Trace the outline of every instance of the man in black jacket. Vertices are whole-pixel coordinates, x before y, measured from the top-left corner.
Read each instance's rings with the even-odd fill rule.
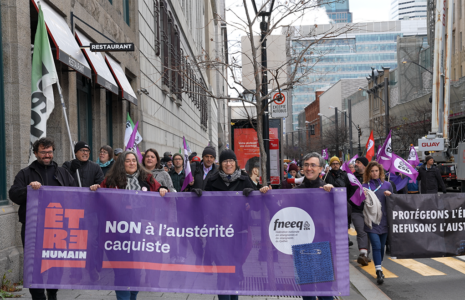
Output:
[[[78,170],[82,188],[83,187],[89,187],[95,184],[100,184],[104,179],[103,171],[98,164],[93,162],[89,160],[90,154],[90,148],[87,143],[81,141],[76,144],[74,150],[77,159],[63,163],[63,168],[67,169],[73,177],[75,186],[79,186],[79,183],[76,170]]]
[[[425,159],[425,163],[419,169],[419,174],[417,180],[421,181],[420,186],[420,194],[434,194],[438,193],[440,185],[444,194],[446,194],[446,187],[442,178],[440,171],[438,167],[434,165],[434,160],[432,156],[427,156]]]
[[[331,184],[335,187],[346,187],[347,201],[347,207],[348,223],[350,227],[351,221],[352,206],[348,203],[352,202],[350,200],[354,192],[351,184],[346,172],[340,169],[341,163],[337,156],[333,156],[330,160],[330,165],[331,169],[325,177],[325,183]],[[349,240],[349,246],[352,246],[354,243]]]
[[[35,190],[39,189],[42,185],[47,186],[73,186],[74,180],[72,176],[63,168],[59,167],[53,160],[54,143],[52,139],[48,138],[41,138],[34,143],[33,147],[33,151],[37,159],[27,167],[19,171],[14,180],[14,182],[9,191],[9,197],[12,201],[20,206],[18,211],[19,221],[22,225],[21,230],[21,235],[23,248],[25,243],[25,228],[26,218],[27,196],[27,187],[30,186]],[[46,300],[44,289],[37,289],[29,288],[33,300]],[[57,289],[47,289],[48,300],[56,299]]]
[[[195,162],[191,164],[191,169],[194,179],[194,183],[192,188],[195,188],[204,190],[208,179],[213,177],[218,171],[218,167],[214,164],[216,157],[216,152],[215,148],[211,146],[207,146],[203,151],[202,156],[202,162]]]

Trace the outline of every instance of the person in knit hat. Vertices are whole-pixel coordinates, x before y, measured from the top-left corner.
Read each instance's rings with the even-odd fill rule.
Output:
[[[216,151],[213,146],[208,145],[204,149],[202,153],[202,161],[192,161],[191,168],[194,179],[194,184],[191,188],[204,189],[207,181],[210,178],[218,172],[218,169],[214,162],[216,158]]]
[[[79,173],[79,177],[80,181],[82,187],[89,187],[95,184],[100,184],[104,179],[104,175],[102,170],[98,164],[89,160],[91,151],[90,147],[85,141],[80,141],[75,144],[74,151],[76,158],[70,161],[65,162],[62,166],[64,168],[73,176],[75,186],[79,186],[79,182],[77,173]]]

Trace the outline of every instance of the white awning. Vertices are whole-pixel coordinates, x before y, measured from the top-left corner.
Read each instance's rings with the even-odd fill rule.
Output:
[[[91,70],[80,48],[72,34],[65,19],[60,15],[44,1],[39,1],[44,15],[44,19],[49,33],[55,45],[57,54],[57,59],[83,75],[91,79]],[[37,4],[38,0],[33,0],[34,7],[39,11],[38,5]]]
[[[85,48],[84,53],[88,60],[93,70],[96,75],[96,82],[103,87],[117,95],[118,95],[118,86],[101,53],[97,52],[91,52],[89,48]],[[76,38],[81,47],[90,46],[91,41],[83,34],[77,30],[75,32]]]
[[[123,98],[131,102],[136,105],[137,105],[137,97],[134,92],[120,64],[118,63],[108,55],[107,56],[106,54],[105,59],[109,67],[121,90],[122,99]]]

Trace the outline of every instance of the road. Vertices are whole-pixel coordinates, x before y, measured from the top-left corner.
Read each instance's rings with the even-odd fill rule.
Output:
[[[396,259],[386,255],[383,262],[383,271],[386,278],[384,283],[378,287],[388,296],[392,299],[399,300],[407,300],[420,299],[424,300],[433,299],[442,299],[461,300],[465,299],[465,261],[465,257],[453,258],[455,257],[437,258],[413,259]],[[349,230],[349,238],[355,243],[350,249],[350,262],[368,278],[376,284],[376,276],[373,262],[369,266],[363,267],[356,262],[358,254],[355,229]],[[448,193],[459,192],[449,188]]]

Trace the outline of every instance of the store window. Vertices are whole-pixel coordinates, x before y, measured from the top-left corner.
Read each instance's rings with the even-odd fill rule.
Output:
[[[112,99],[113,97],[111,92],[107,91],[106,92],[106,114],[107,140],[107,144],[113,147],[113,120]]]
[[[85,141],[93,150],[92,139],[92,111],[91,88],[91,84],[89,79],[77,73],[77,97],[78,119],[78,141]],[[90,160],[93,160],[91,151],[90,156]]]

